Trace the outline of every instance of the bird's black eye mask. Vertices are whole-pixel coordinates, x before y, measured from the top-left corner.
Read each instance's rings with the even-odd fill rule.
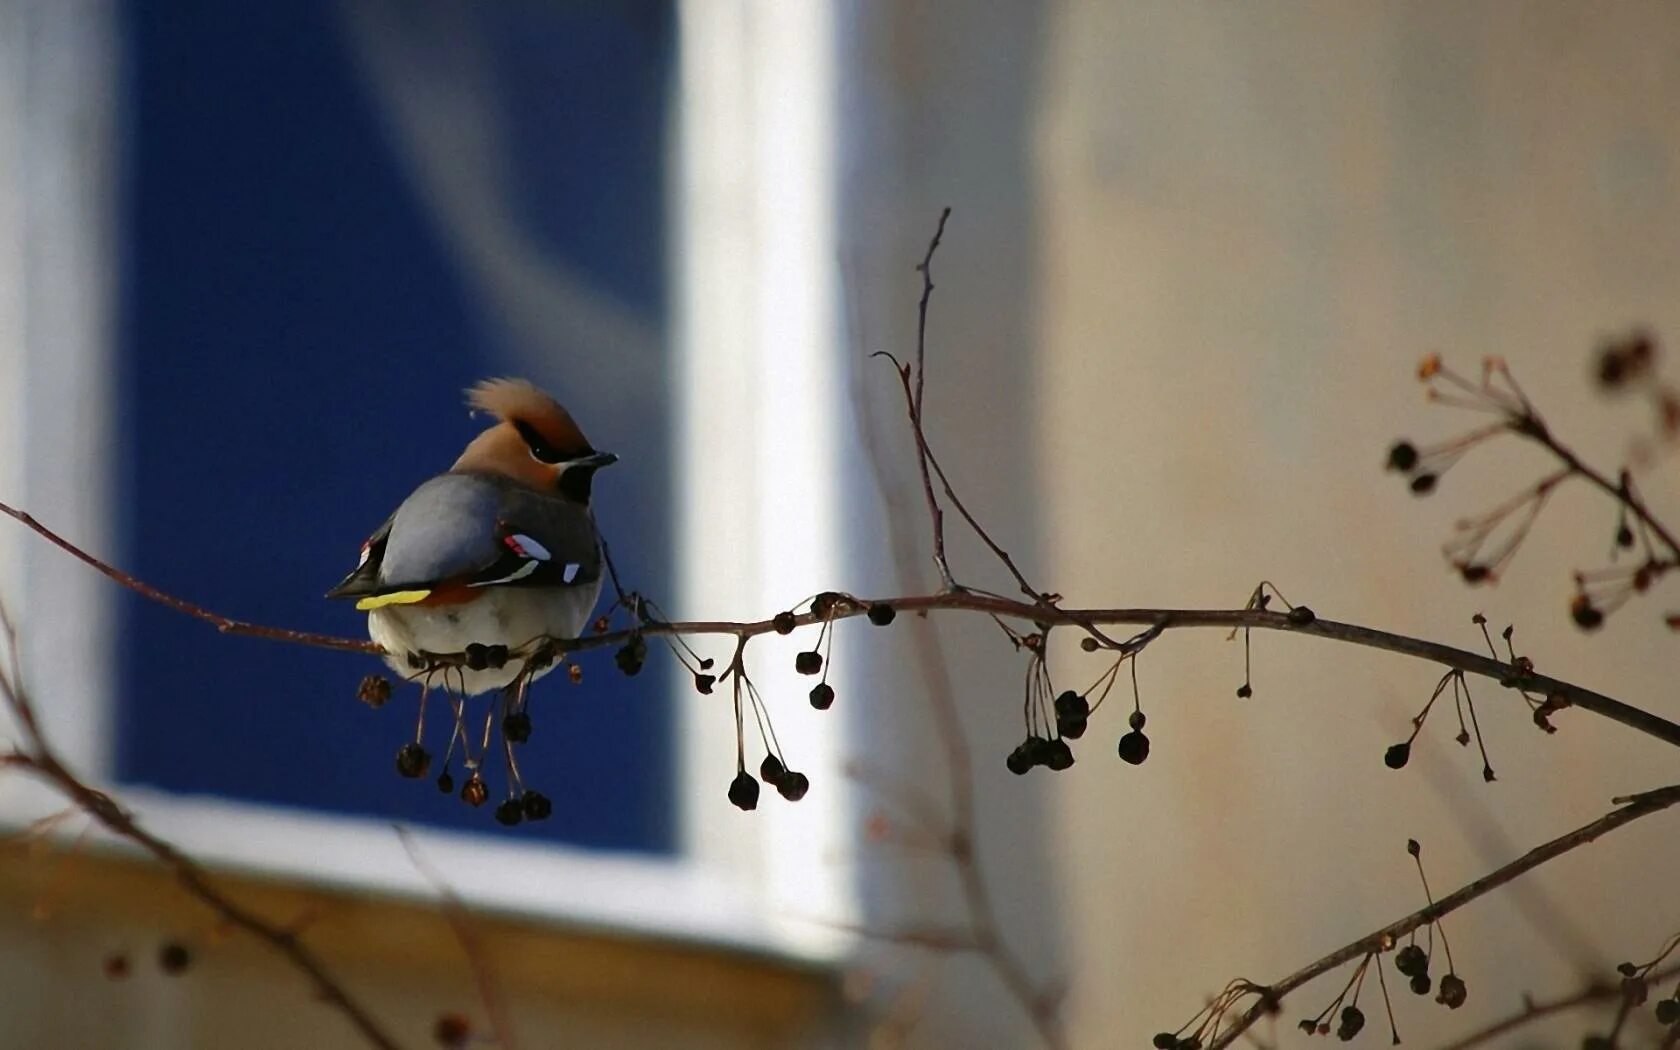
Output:
[[[573,457],[563,455],[550,444],[535,427],[522,420],[514,420],[513,425],[528,447],[533,458],[542,463],[549,465],[556,465]],[[587,451],[581,454],[588,455]]]

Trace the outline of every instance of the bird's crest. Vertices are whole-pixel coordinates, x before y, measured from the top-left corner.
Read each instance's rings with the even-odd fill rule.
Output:
[[[467,390],[467,404],[475,411],[484,411],[520,430],[523,435],[532,430],[558,453],[569,456],[590,453],[592,449],[572,416],[549,395],[527,380],[509,377],[484,380]]]

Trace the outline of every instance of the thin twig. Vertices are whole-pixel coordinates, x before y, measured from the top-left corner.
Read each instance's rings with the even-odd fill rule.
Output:
[[[377,653],[383,650],[371,641],[342,638],[319,633],[272,627],[227,617],[197,604],[162,591],[92,555],[59,535],[26,512],[0,502],[0,512],[18,521],[60,548],[116,582],[148,599],[213,625],[223,633],[263,638],[320,648],[358,652]]]
[[[199,864],[168,842],[150,833],[108,794],[84,783],[59,757],[43,733],[29,695],[16,672],[17,639],[1,608],[0,618],[14,662],[11,668],[0,671],[0,694],[24,733],[24,748],[7,755],[7,766],[27,771],[49,784],[114,835],[136,844],[172,871],[183,889],[232,926],[245,931],[268,946],[309,980],[318,999],[347,1018],[370,1046],[394,1050],[399,1044],[326,968],[319,958],[299,941],[296,931],[270,922],[225,896]]]
[[[395,831],[412,864],[438,894],[442,903],[442,911],[466,957],[497,1044],[505,1050],[518,1050],[518,1040],[505,1005],[491,959],[473,929],[471,912],[438,870],[425,859],[409,829],[396,825]]]
[[[1388,948],[1404,935],[1433,922],[1543,864],[1588,843],[1628,823],[1680,803],[1680,785],[1675,785],[1613,800],[1619,807],[1594,821],[1539,846],[1426,907],[1358,939],[1318,959],[1267,987],[1267,996],[1244,1011],[1207,1049],[1221,1050],[1268,1012],[1268,1005],[1273,1006],[1302,985],[1350,961]]]

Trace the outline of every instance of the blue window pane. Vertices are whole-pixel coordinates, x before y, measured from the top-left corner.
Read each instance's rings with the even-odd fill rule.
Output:
[[[293,0],[283,4],[131,3],[123,14],[129,81],[121,373],[124,560],[144,579],[237,617],[363,637],[363,616],[321,595],[353,565],[359,543],[419,481],[444,469],[482,424],[466,417],[460,390],[484,376],[524,371],[570,406],[596,445],[619,453],[623,462],[597,479],[597,511],[627,583],[658,595],[670,589],[668,391],[659,381],[612,393],[610,416],[567,383],[568,363],[613,347],[579,347],[532,362],[530,348],[516,345],[436,216],[368,81],[337,2]],[[557,672],[533,687],[533,736],[520,753],[526,783],[554,799],[553,819],[503,832],[490,815],[395,774],[395,749],[413,733],[414,689],[375,712],[353,698],[360,676],[384,668],[375,659],[217,635],[202,624],[125,595],[117,759],[120,778],[163,788],[619,849],[670,851],[673,843],[668,661],[652,659],[638,678],[622,677],[606,652],[585,655],[582,685]],[[666,4],[509,4],[397,6],[399,10],[465,13],[494,71],[494,113],[504,129],[507,206],[542,254],[657,334],[665,327],[663,166],[674,27]],[[433,699],[427,745],[440,758],[448,729],[447,706]],[[500,763],[489,764],[493,801],[500,796]]]

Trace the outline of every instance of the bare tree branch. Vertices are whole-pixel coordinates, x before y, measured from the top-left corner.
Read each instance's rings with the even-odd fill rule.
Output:
[[[300,941],[296,931],[262,918],[225,895],[199,864],[166,841],[148,832],[112,796],[85,783],[62,761],[42,731],[33,704],[19,674],[17,664],[18,640],[1,607],[0,626],[4,630],[12,660],[10,668],[0,669],[0,695],[23,731],[23,746],[2,757],[7,767],[24,770],[44,781],[113,834],[140,847],[173,872],[181,887],[231,926],[244,931],[266,945],[309,980],[318,999],[345,1016],[369,1045],[386,1050],[396,1050],[399,1044],[355,997],[328,971],[324,963]]]

